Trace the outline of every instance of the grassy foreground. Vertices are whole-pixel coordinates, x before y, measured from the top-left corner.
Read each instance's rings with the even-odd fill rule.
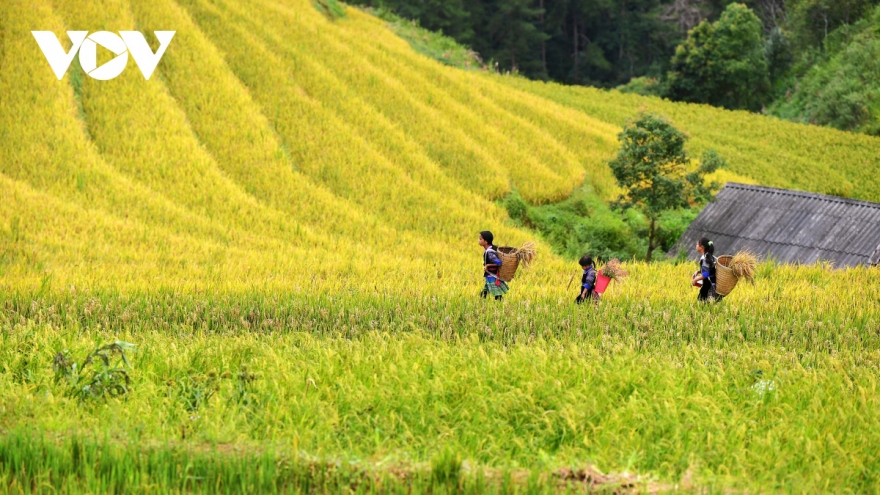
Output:
[[[535,298],[514,291],[503,304],[459,297],[379,297],[363,295],[168,293],[13,293],[3,305],[0,326],[0,483],[14,493],[44,492],[64,484],[68,493],[96,491],[136,492],[158,487],[186,491],[267,487],[280,491],[498,490],[503,491],[577,490],[585,485],[558,474],[596,467],[606,472],[639,474],[641,486],[687,489],[818,492],[875,492],[880,477],[880,395],[876,390],[880,350],[880,300],[875,292],[856,293],[850,288],[877,286],[878,271],[761,265],[758,287],[742,286],[718,306],[697,306],[694,292],[668,288],[670,281],[687,280],[691,265],[636,265],[627,284],[614,286],[598,308],[574,307],[564,291]],[[100,344],[118,339],[132,343],[129,391],[119,399],[80,399],[66,395],[67,384],[53,380],[53,357],[64,348],[79,361]]]

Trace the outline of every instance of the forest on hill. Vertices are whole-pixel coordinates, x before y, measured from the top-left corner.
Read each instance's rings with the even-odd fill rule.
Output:
[[[397,0],[354,0],[354,4],[368,6],[418,21],[423,28],[440,31],[477,52],[488,68],[517,72],[529,78],[605,88],[619,87],[623,91],[660,96],[676,101],[706,103],[730,109],[746,109],[792,120],[876,135],[880,130],[876,116],[880,113],[878,66],[880,51],[880,16],[876,0],[743,0],[743,4],[724,0],[485,0],[470,2],[459,0],[431,0],[420,2]]]

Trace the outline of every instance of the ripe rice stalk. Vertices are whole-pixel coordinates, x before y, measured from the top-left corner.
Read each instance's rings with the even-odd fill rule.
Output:
[[[753,285],[755,282],[754,277],[755,277],[757,261],[757,257],[747,250],[736,252],[732,258],[728,266],[734,275],[739,279],[744,279]]]
[[[523,265],[524,268],[528,268],[537,255],[535,247],[535,243],[532,241],[528,241],[521,246],[515,253],[518,259]]]

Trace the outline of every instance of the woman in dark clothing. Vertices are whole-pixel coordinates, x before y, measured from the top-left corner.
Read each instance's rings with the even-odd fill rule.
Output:
[[[719,301],[724,297],[718,295],[715,289],[716,281],[716,269],[715,267],[717,260],[714,255],[714,243],[707,238],[703,237],[697,242],[696,249],[701,255],[699,262],[699,272],[694,275],[694,282],[701,282],[698,301],[705,302],[712,300]]]
[[[585,255],[580,259],[579,263],[583,271],[581,283],[581,289],[575,303],[580,304],[585,300],[593,298],[598,300],[599,294],[594,292],[596,283],[597,273],[592,259],[590,255]]]
[[[498,301],[502,300],[503,295],[507,293],[509,289],[506,283],[498,278],[498,273],[501,267],[502,262],[497,252],[497,248],[492,244],[494,237],[490,231],[480,231],[479,244],[484,248],[483,259],[483,263],[485,283],[484,287],[480,295],[484,298],[491,294]]]

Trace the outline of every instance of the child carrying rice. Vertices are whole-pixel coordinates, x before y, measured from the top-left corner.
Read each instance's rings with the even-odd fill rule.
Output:
[[[581,285],[581,289],[575,303],[580,304],[584,301],[591,298],[598,301],[600,294],[595,292],[597,276],[597,272],[592,257],[588,255],[585,255],[580,259],[579,264],[583,270]]]
[[[696,251],[702,255],[699,261],[699,271],[695,273],[693,279],[694,283],[701,282],[698,298],[698,302],[719,301],[724,297],[716,293],[716,264],[717,260],[714,256],[714,245],[712,241],[705,237],[699,239],[696,245]]]
[[[497,252],[497,248],[492,244],[495,236],[489,231],[482,231],[479,235],[479,245],[484,248],[483,259],[483,263],[485,283],[484,287],[480,294],[482,298],[486,298],[490,294],[498,301],[502,300],[503,295],[507,293],[509,289],[507,284],[498,278],[498,273],[501,267],[502,262]]]

